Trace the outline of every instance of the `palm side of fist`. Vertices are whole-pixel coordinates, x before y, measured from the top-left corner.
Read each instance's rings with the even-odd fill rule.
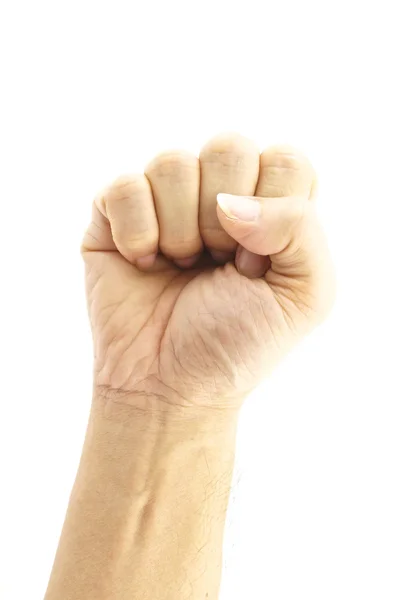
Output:
[[[194,405],[221,406],[240,402],[296,341],[327,315],[333,296],[333,278],[329,254],[315,214],[314,197],[315,175],[308,159],[289,147],[273,147],[261,154],[251,141],[237,135],[222,135],[211,140],[197,157],[185,152],[173,151],[158,155],[148,166],[144,174],[121,177],[94,200],[92,221],[84,237],[82,251],[86,267],[87,296],[95,350],[95,387],[122,401],[144,404],[155,399],[162,407]]]

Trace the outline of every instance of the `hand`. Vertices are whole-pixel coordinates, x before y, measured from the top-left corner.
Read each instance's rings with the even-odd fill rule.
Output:
[[[145,406],[148,398],[156,398],[161,408],[193,405],[218,407],[238,405],[297,340],[323,319],[332,304],[333,282],[330,258],[316,217],[314,204],[315,174],[308,160],[293,149],[282,147],[271,148],[260,155],[251,141],[236,135],[225,135],[213,139],[201,150],[200,159],[185,152],[167,152],[156,157],[147,167],[145,174],[121,177],[94,200],[92,220],[83,240],[82,251],[86,266],[87,296],[95,350],[95,387],[113,398]]]

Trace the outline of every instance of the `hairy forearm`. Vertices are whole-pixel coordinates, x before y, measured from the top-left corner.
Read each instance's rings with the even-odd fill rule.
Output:
[[[236,414],[204,414],[205,409],[176,410],[172,413],[140,409],[98,397],[94,400],[81,461],[71,499],[45,600],[144,600],[217,599],[220,577],[223,532],[233,466],[236,425]]]

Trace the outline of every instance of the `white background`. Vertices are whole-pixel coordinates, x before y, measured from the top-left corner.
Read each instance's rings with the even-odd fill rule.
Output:
[[[398,600],[400,596],[399,257],[399,95],[397,91],[399,39],[395,0],[280,1],[83,1],[3,0],[0,7],[1,107],[0,117],[1,241],[1,393],[0,600],[39,600],[43,597],[78,460],[91,396],[91,342],[86,313],[79,246],[94,194],[121,172],[141,169],[153,154],[170,146],[197,151],[210,136],[222,131],[238,131],[264,146],[280,142],[297,145],[310,155],[320,175],[320,209],[338,271],[338,298],[332,317],[296,350],[244,407],[238,446],[238,466],[226,542],[226,568],[221,595],[222,600]]]

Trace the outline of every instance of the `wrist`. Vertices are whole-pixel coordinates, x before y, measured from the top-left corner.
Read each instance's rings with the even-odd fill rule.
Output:
[[[131,478],[136,481],[143,478],[136,473],[142,473],[156,465],[174,473],[178,464],[183,477],[185,470],[192,470],[194,462],[201,457],[196,469],[206,478],[211,467],[214,472],[210,477],[215,477],[219,471],[227,471],[227,465],[233,465],[238,417],[238,410],[222,410],[205,407],[172,405],[166,411],[157,397],[138,398],[137,394],[124,397],[124,401],[102,394],[96,394],[93,398],[83,451],[80,470],[86,480],[86,473],[91,472],[91,478],[106,479],[111,473],[114,478],[117,472],[120,477],[120,485]],[[146,478],[146,484],[150,487],[155,483],[150,478]]]
[[[96,386],[94,388],[92,404],[91,417],[108,423],[111,428],[113,423],[124,423],[129,435],[129,426],[136,430],[142,422],[148,432],[153,431],[164,435],[185,436],[197,436],[222,434],[236,427],[240,408],[240,404],[227,402],[221,403],[217,401],[211,404],[204,404],[196,399],[189,401],[174,392],[162,390],[153,391],[131,390],[126,391],[113,389],[109,386]]]
[[[93,399],[77,480],[79,487],[90,492],[94,482],[98,490],[107,487],[110,479],[118,492],[122,488],[127,495],[134,496],[144,485],[150,494],[162,476],[167,475],[168,481],[179,480],[195,473],[200,484],[207,485],[209,480],[217,479],[229,495],[229,483],[234,461],[238,411],[173,405],[169,410],[159,409],[159,398],[147,397],[139,402],[136,395],[125,396],[124,401],[101,394],[96,394]]]

